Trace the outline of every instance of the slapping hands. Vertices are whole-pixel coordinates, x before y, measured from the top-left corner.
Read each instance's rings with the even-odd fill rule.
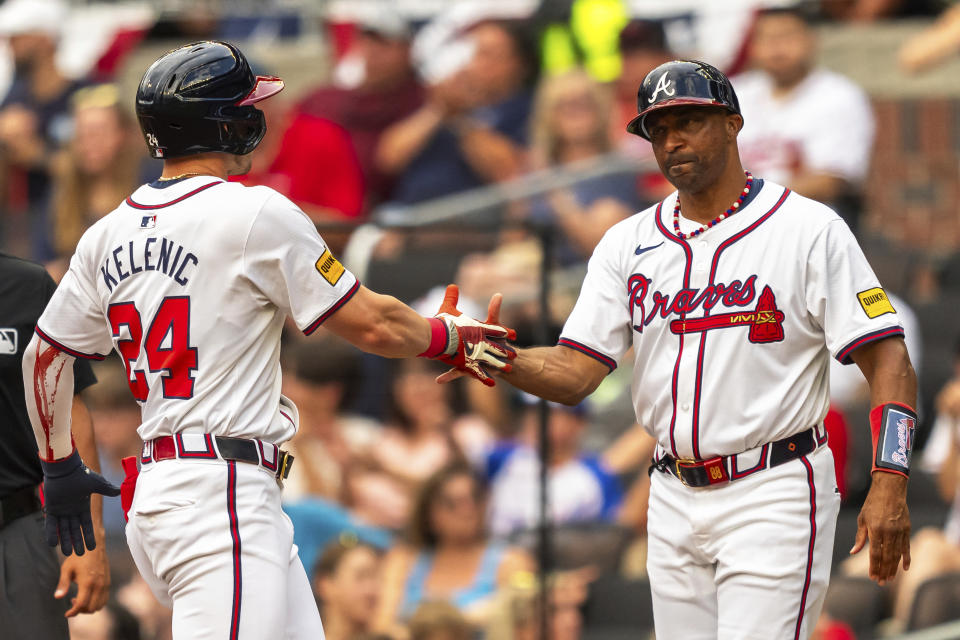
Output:
[[[509,361],[516,357],[516,351],[507,345],[507,340],[516,340],[516,332],[499,324],[499,314],[503,296],[496,294],[492,297],[488,309],[488,315],[485,322],[481,322],[462,314],[457,308],[459,293],[458,286],[452,284],[447,287],[444,299],[435,317],[446,324],[450,337],[447,350],[436,359],[454,367],[449,373],[456,372],[460,375],[450,375],[449,379],[463,375],[469,375],[479,380],[487,386],[494,386],[495,382],[489,370],[496,372],[509,372],[512,368]],[[445,379],[449,374],[440,377]]]

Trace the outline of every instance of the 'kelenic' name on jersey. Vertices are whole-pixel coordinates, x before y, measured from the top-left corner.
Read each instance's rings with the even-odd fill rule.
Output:
[[[116,285],[130,277],[145,272],[155,271],[163,273],[182,286],[186,285],[199,263],[197,256],[191,251],[171,240],[161,237],[149,237],[142,240],[130,241],[113,249],[100,267],[100,276],[111,293]]]

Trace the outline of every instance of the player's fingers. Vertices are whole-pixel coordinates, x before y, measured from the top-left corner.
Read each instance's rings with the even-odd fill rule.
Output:
[[[99,474],[91,471],[89,474],[93,482],[92,491],[99,493],[106,496],[113,497],[120,495],[120,488],[107,480]]]
[[[858,525],[854,544],[849,553],[852,555],[857,553],[862,550],[867,539],[867,532],[865,526],[859,522]]]
[[[57,546],[59,538],[58,527],[58,518],[49,514],[45,514],[45,525],[46,541],[49,546]]]
[[[66,556],[72,555],[72,544],[68,522],[68,518],[64,517],[62,518],[57,518],[57,528],[59,537],[61,552]]]
[[[488,307],[487,317],[485,323],[489,325],[499,325],[499,318],[502,302],[502,293],[495,293],[491,298]]]
[[[451,368],[451,369],[440,375],[436,379],[437,384],[445,384],[464,376],[465,373],[455,368]]]
[[[872,531],[868,533],[869,541],[869,550],[870,568],[869,573],[871,578],[875,580],[881,579],[882,552],[883,540]]]
[[[88,613],[92,594],[92,587],[89,580],[79,579],[78,584],[77,596],[72,599],[72,605],[65,615],[69,617],[75,616],[79,613]]]
[[[80,522],[85,543],[87,549],[92,551],[97,547],[91,515],[88,511],[80,516]]]
[[[70,516],[68,520],[69,534],[69,539],[72,543],[74,552],[79,556],[84,555],[84,545],[82,535],[82,529],[79,517],[75,516]]]
[[[459,297],[459,290],[457,285],[453,284],[449,284],[446,288],[443,301],[437,313],[447,313],[456,316],[460,315],[457,305]]]
[[[911,563],[910,544],[910,538],[909,533],[905,536],[906,539],[903,548],[902,556],[903,560],[903,570],[908,571]]]
[[[65,561],[65,562],[61,564],[60,577],[53,596],[58,599],[63,597],[67,594],[74,572],[72,568],[73,564]]]
[[[880,565],[878,569],[878,574],[882,583],[888,581],[895,573],[900,557],[900,542],[898,532],[883,531],[880,535],[881,542],[880,549]]]

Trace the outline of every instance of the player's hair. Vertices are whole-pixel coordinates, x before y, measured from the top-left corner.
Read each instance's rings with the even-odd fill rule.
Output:
[[[561,74],[545,78],[537,89],[531,121],[531,156],[535,165],[539,168],[553,165],[558,162],[560,153],[560,140],[553,126],[554,118],[550,115],[561,101],[572,94],[586,94],[593,104],[597,121],[594,139],[598,155],[610,151],[613,145],[609,134],[609,125],[611,98],[609,91],[597,82],[584,70],[578,69]]]
[[[465,476],[471,478],[474,484],[475,492],[475,498],[479,504],[486,499],[487,491],[487,485],[465,461],[455,461],[442,468],[429,477],[421,486],[415,498],[408,527],[408,539],[411,544],[422,549],[435,549],[439,542],[439,537],[433,527],[432,520],[432,511],[437,499],[449,481],[455,478]]]
[[[439,633],[443,633],[445,638],[450,638],[456,640],[470,640],[473,636],[473,631],[462,613],[454,606],[448,602],[442,601],[425,601],[418,606],[409,621],[410,640],[429,640]]]

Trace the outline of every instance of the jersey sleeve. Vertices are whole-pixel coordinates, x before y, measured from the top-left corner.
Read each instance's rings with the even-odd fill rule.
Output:
[[[616,368],[618,360],[626,353],[631,343],[630,315],[625,279],[619,268],[619,250],[613,240],[614,236],[608,231],[596,248],[588,263],[588,271],[582,285],[579,297],[564,327],[558,344],[581,352],[599,361],[612,371]]]
[[[36,332],[45,341],[72,356],[92,360],[103,360],[113,347],[112,338],[92,279],[82,252],[83,244],[82,240],[70,263],[70,267],[57,287],[37,323]],[[89,376],[82,376],[81,385],[89,382]]]
[[[905,335],[895,310],[846,223],[838,218],[829,222],[819,234],[813,245],[808,259],[805,288],[807,309],[815,321],[824,331],[827,347],[836,359],[844,364],[852,364],[851,354],[857,349],[876,340]]]
[[[242,269],[245,275],[261,293],[275,305],[289,314],[304,333],[309,335],[351,298],[359,288],[359,282],[332,254],[307,216],[293,203],[275,192],[267,200],[251,224],[244,248]]]

